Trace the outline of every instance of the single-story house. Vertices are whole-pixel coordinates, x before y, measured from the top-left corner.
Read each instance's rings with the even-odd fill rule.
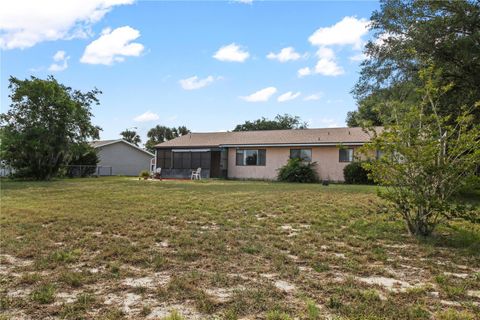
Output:
[[[143,170],[152,171],[151,163],[155,155],[122,139],[118,139],[116,140],[99,140],[90,142],[90,144],[97,152],[100,161],[98,164],[101,170],[99,170],[100,175],[114,175],[137,176]]]
[[[202,177],[209,178],[222,177],[236,179],[258,179],[273,180],[277,178],[278,169],[287,163],[289,158],[297,157],[307,161],[316,162],[318,174],[321,179],[327,179],[331,181],[344,181],[343,170],[348,163],[353,161],[356,149],[363,145],[371,139],[370,135],[361,128],[330,128],[308,129],[229,132],[191,133],[156,145],[155,168],[162,167],[162,177],[183,178],[188,178],[194,169],[202,168]]]

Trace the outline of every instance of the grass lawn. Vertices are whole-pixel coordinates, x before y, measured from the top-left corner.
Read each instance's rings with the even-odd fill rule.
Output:
[[[62,319],[164,319],[294,319],[480,319],[480,226],[457,221],[441,225],[434,237],[425,240],[409,237],[402,222],[393,218],[388,208],[376,195],[375,187],[338,185],[329,186],[235,181],[147,181],[118,177],[62,180],[50,182],[27,182],[1,181],[1,215],[0,318],[25,319],[57,318]]]

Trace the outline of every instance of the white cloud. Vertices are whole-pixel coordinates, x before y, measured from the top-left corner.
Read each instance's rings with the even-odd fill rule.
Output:
[[[368,32],[370,23],[366,18],[359,19],[347,16],[335,24],[329,27],[323,27],[316,30],[308,39],[311,44],[319,47],[317,54],[318,60],[313,70],[305,68],[298,70],[298,76],[301,77],[314,73],[326,76],[337,76],[345,73],[344,69],[338,64],[335,52],[331,47],[334,46],[340,46],[351,45],[356,50],[361,49],[364,43],[363,38]],[[349,58],[352,61],[360,61],[361,55],[357,54]]]
[[[101,36],[97,39],[91,42],[86,48],[83,55],[80,60],[82,63],[111,65],[115,62],[120,62],[124,61],[126,56],[138,56],[143,52],[144,48],[143,44],[131,42],[141,36],[139,31],[128,26],[124,26],[112,30],[109,28],[103,30]]]
[[[335,53],[331,48],[325,47],[321,47],[317,50],[316,55],[319,59],[326,59],[331,60],[335,59]]]
[[[294,61],[300,59],[301,55],[295,51],[296,50],[292,47],[288,47],[281,49],[280,53],[276,53],[270,52],[267,56],[267,58],[273,60],[277,60],[280,62]]]
[[[234,0],[234,2],[236,2],[246,4],[252,4],[253,2],[253,0]]]
[[[284,102],[288,101],[293,100],[300,96],[301,93],[299,92],[294,93],[290,91],[279,96],[277,99],[278,102]]]
[[[358,19],[354,17],[349,17],[347,16],[333,26],[320,28],[315,31],[309,38],[310,44],[318,46],[343,45],[352,45],[357,49],[361,48],[363,42],[362,37],[368,33],[369,22],[366,18]]]
[[[133,119],[136,122],[148,122],[157,120],[160,118],[159,115],[150,111],[146,111],[146,112],[138,116]]]
[[[323,95],[323,93],[321,92],[313,94],[312,94],[305,97],[304,98],[303,100],[306,101],[313,101],[320,100]]]
[[[243,50],[240,46],[234,43],[225,46],[223,46],[212,56],[216,59],[220,61],[237,62],[243,62],[247,59],[248,59],[250,55],[248,51]]]
[[[57,72],[62,71],[68,68],[68,64],[67,61],[71,58],[68,56],[66,56],[66,52],[62,50],[58,51],[57,51],[53,57],[54,63],[53,63],[49,66],[48,70],[52,72]]]
[[[256,92],[251,94],[251,95],[240,97],[244,100],[248,102],[265,102],[269,100],[271,96],[275,94],[278,90],[274,87],[267,87]]]
[[[337,76],[343,74],[344,72],[343,68],[337,64],[336,59],[335,52],[331,48],[325,47],[320,47],[317,52],[316,55],[319,59],[314,69],[312,70],[307,67],[302,69],[298,70],[298,76],[300,77],[312,74],[312,73],[319,74],[326,76]]]
[[[335,60],[333,60],[326,58],[322,58],[320,59],[319,59],[315,67],[315,73],[327,76],[337,76],[343,74],[344,72],[343,68],[337,64]]]
[[[310,68],[308,67],[304,67],[306,68],[302,68],[297,71],[298,78],[299,77],[303,77],[311,74],[312,72]]]
[[[52,41],[64,39],[81,38],[85,38],[92,33],[91,26],[100,20],[116,5],[131,4],[134,0],[70,0],[66,1],[50,0],[45,0],[39,1],[33,0],[15,0],[11,1],[2,1],[0,13],[0,49],[28,48],[45,41]]]
[[[188,90],[194,90],[199,89],[205,87],[209,85],[215,81],[215,79],[213,76],[209,76],[203,79],[200,79],[200,78],[196,76],[192,76],[192,77],[184,79],[179,80],[179,82],[183,89]]]
[[[330,128],[340,127],[340,125],[334,119],[324,118],[323,118],[318,121],[321,126],[321,127],[325,127]]]
[[[363,53],[359,53],[349,57],[350,61],[357,62],[359,62],[369,59],[367,55]]]
[[[316,54],[319,59],[315,67],[315,73],[320,74],[327,76],[337,76],[343,74],[344,72],[343,68],[339,66],[336,62],[336,57],[334,51],[330,48],[322,47],[318,49]]]

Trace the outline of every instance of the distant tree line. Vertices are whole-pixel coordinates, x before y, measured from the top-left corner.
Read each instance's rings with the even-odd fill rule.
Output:
[[[169,127],[161,125],[158,125],[150,129],[147,133],[147,137],[148,139],[145,144],[145,149],[153,153],[155,152],[155,145],[178,137],[187,134],[191,132],[187,127],[183,126],[175,127]],[[136,131],[127,129],[120,133],[123,139],[137,146],[141,145],[141,139],[139,135]]]
[[[300,117],[287,114],[282,115],[278,114],[273,120],[268,119],[264,117],[253,121],[247,121],[242,124],[237,125],[232,131],[244,131],[267,130],[271,130],[294,129],[304,129],[308,127],[306,122],[302,121]]]

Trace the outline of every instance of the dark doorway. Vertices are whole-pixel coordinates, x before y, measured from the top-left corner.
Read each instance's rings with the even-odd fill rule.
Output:
[[[220,151],[212,151],[211,153],[210,172],[210,177],[213,178],[220,178],[221,176],[221,172],[220,165],[221,155]]]

